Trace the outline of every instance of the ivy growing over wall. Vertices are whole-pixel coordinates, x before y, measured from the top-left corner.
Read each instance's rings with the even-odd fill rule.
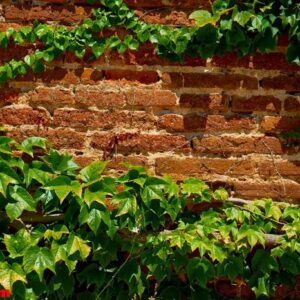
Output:
[[[299,29],[300,5],[297,0],[282,0],[278,1],[270,0],[249,0],[245,1],[233,0],[216,0],[212,5],[211,12],[201,10],[193,12],[190,17],[195,20],[195,26],[183,26],[176,28],[169,26],[157,24],[148,24],[140,20],[133,11],[126,6],[122,0],[101,0],[102,7],[93,10],[93,17],[84,21],[80,26],[71,29],[64,26],[53,26],[36,22],[32,27],[24,26],[19,30],[9,29],[5,32],[0,32],[0,47],[5,48],[12,44],[25,45],[38,43],[40,49],[34,53],[26,56],[21,60],[11,60],[0,67],[0,84],[12,79],[20,75],[24,75],[31,69],[35,72],[43,72],[46,64],[50,63],[56,58],[67,52],[73,52],[78,58],[83,58],[87,50],[91,49],[92,53],[89,59],[98,58],[107,51],[115,50],[123,54],[127,49],[138,50],[140,44],[148,42],[153,44],[158,55],[173,60],[182,61],[185,55],[207,58],[217,55],[222,55],[229,51],[235,51],[241,56],[254,53],[258,51],[263,52],[275,49],[280,35],[288,34],[289,42],[286,52],[287,62],[300,65],[300,38]],[[99,33],[107,29],[116,29],[124,28],[129,32],[122,40],[117,34],[104,38],[99,38]],[[95,0],[89,0],[90,3],[95,3]]]
[[[300,272],[300,211],[299,207],[266,199],[253,202],[229,198],[224,188],[213,191],[201,180],[188,179],[179,184],[166,177],[152,177],[141,167],[128,166],[129,170],[125,175],[115,178],[103,175],[107,162],[97,161],[82,169],[77,166],[68,154],[63,154],[48,148],[46,140],[38,138],[30,138],[19,144],[6,137],[0,137],[0,287],[11,291],[14,299],[98,299],[185,299],[224,299],[223,296],[254,299],[256,295],[260,300],[274,295],[277,300],[282,296],[297,300],[297,294],[293,293],[293,287]],[[221,281],[228,288],[222,289],[217,283]]]

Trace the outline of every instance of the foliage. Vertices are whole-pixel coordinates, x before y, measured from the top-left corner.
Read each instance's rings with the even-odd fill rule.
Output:
[[[141,167],[128,166],[128,172],[120,177],[114,178],[102,175],[107,162],[98,161],[80,170],[69,155],[49,150],[46,140],[38,138],[30,138],[19,144],[5,136],[0,139],[0,287],[11,290],[15,299],[66,299],[70,298],[109,299],[180,299],[184,296],[190,299],[219,299],[213,283],[219,278],[226,278],[242,286],[249,286],[258,297],[267,297],[275,292],[278,285],[292,286],[300,272],[300,211],[299,207],[264,199],[240,206],[228,200],[228,193],[223,189],[212,191],[202,180],[188,179],[179,184],[166,177],[152,177]],[[271,234],[276,234],[275,242],[268,241]]]
[[[79,58],[93,59],[103,55],[106,51],[115,50],[123,54],[127,49],[138,50],[140,44],[148,42],[154,45],[157,54],[173,60],[182,61],[185,55],[207,58],[217,55],[222,55],[229,51],[235,51],[241,56],[254,53],[258,51],[265,52],[275,49],[279,37],[284,34],[288,34],[289,44],[286,53],[288,62],[300,65],[300,44],[299,23],[300,5],[297,0],[264,0],[260,1],[254,0],[241,1],[237,0],[215,0],[212,5],[212,12],[200,10],[192,13],[190,17],[195,20],[195,26],[184,26],[174,27],[157,24],[148,24],[142,21],[120,0],[101,0],[101,7],[93,10],[93,18],[85,20],[80,26],[71,29],[64,26],[54,26],[36,22],[32,27],[25,26],[18,30],[10,28],[5,32],[0,32],[0,48],[7,48],[13,43],[20,45],[37,44],[39,49],[20,60],[13,59],[0,67],[0,84],[21,75],[25,75],[31,68],[34,72],[42,72],[45,68],[45,64],[49,64],[56,58],[67,52],[72,52]],[[99,32],[114,28],[124,28],[129,33],[122,39],[116,34],[103,38],[99,38]],[[95,0],[89,0],[90,3],[95,3]]]

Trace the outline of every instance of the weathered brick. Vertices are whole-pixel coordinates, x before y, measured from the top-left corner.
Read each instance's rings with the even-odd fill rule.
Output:
[[[269,89],[284,90],[291,92],[299,92],[300,90],[300,83],[299,85],[300,80],[299,76],[295,75],[288,76],[284,75],[278,75],[280,76],[272,77],[266,77],[261,80],[262,87],[265,89]]]
[[[209,136],[207,137],[197,138],[193,139],[193,148],[196,152],[205,153],[224,154],[228,155],[233,154],[249,154],[253,153],[272,154],[283,154],[285,151],[285,147],[278,138],[274,137],[263,137],[241,136],[236,137],[234,136]]]
[[[277,161],[270,160],[266,161],[263,161],[259,163],[258,164],[258,168],[259,174],[267,177],[271,176],[275,176],[280,177],[280,176],[287,177],[300,177],[300,161],[290,161],[286,160],[282,161]]]
[[[83,130],[92,129],[102,129],[125,128],[132,129],[130,128],[146,129],[154,129],[156,121],[153,116],[144,112],[138,112],[118,111],[114,112],[104,111],[86,110],[64,109],[59,109],[54,112],[54,125],[60,127],[70,127],[79,129]]]
[[[74,105],[75,101],[73,92],[69,89],[64,88],[60,87],[51,88],[47,87],[38,87],[34,90],[29,92],[28,95],[29,99],[29,103],[33,106],[41,106],[49,108],[56,108],[65,106]]]
[[[121,133],[116,135],[103,133],[95,133],[92,137],[91,146],[97,149],[106,150],[112,143],[112,139],[120,141],[115,145],[115,151],[118,153],[136,153],[159,152],[171,151],[178,152],[186,152],[190,150],[190,143],[184,136],[166,135],[140,134],[136,133]]]
[[[236,197],[241,197],[245,199],[252,199],[271,198],[279,200],[292,199],[296,202],[300,200],[300,184],[293,182],[289,180],[279,180],[281,181],[265,182],[246,181],[238,182],[233,182],[235,194]]]
[[[126,100],[128,105],[133,106],[161,106],[165,107],[172,106],[176,105],[177,101],[177,97],[176,94],[168,90],[163,90],[153,89],[149,90],[143,89],[130,89],[130,90],[126,92]]]
[[[252,68],[257,69],[273,70],[288,71],[300,71],[299,67],[295,64],[289,64],[287,61],[284,53],[278,53],[274,52],[276,53],[269,53],[265,54],[261,53],[257,53],[252,57],[251,62],[250,64]]]
[[[0,90],[0,107],[3,107],[1,106],[12,104],[17,102],[19,97],[21,93],[19,90],[11,88],[5,87],[1,87]]]
[[[122,79],[130,81],[136,81],[142,83],[149,84],[154,83],[159,81],[159,76],[157,72],[153,71],[141,71],[121,70],[106,70],[104,72],[106,79],[111,80],[122,80]]]
[[[62,6],[56,5],[41,6],[19,5],[9,5],[4,7],[4,16],[6,20],[11,21],[28,22],[36,20],[43,21],[56,21],[67,24],[72,24],[81,22],[90,16],[91,11],[90,7],[64,5]]]
[[[225,175],[240,176],[253,175],[255,172],[255,165],[252,161],[248,160],[221,159],[217,158],[212,159],[208,158],[191,158],[187,157],[183,158],[169,157],[161,157],[156,159],[156,173],[160,175],[170,174],[173,175],[182,175],[186,177],[192,176],[199,177],[206,175],[209,175],[213,177],[217,175]]]
[[[271,116],[266,116],[262,121],[260,126],[263,131],[268,132],[284,132],[293,130],[297,127],[300,126],[300,117],[294,117],[296,118],[288,117],[283,117],[277,116],[279,117]]]
[[[288,97],[285,101],[284,107],[285,111],[292,112],[300,112],[300,97]]]
[[[21,128],[15,128],[9,131],[8,131],[7,135],[15,139],[20,142],[24,140],[25,138],[34,136],[43,137],[50,141],[53,146],[58,149],[82,149],[84,145],[85,138],[85,134],[77,132],[68,128],[58,128],[54,129],[50,128],[35,128],[31,129]]]
[[[227,106],[228,96],[224,94],[214,93],[210,93],[212,94],[185,94],[181,95],[180,100],[180,106],[186,108],[200,109],[203,111],[225,111],[227,110]]]
[[[0,124],[17,126],[25,124],[32,125],[40,125],[44,126],[50,124],[51,120],[51,117],[49,113],[46,109],[42,108],[33,109],[33,108],[25,106],[8,106],[1,109],[0,110]]]
[[[185,115],[170,114],[166,114],[159,117],[159,124],[161,128],[171,131],[185,132],[186,131],[204,131],[211,132],[226,131],[230,132],[239,131],[248,131],[252,130],[256,128],[256,122],[254,118],[245,118],[238,116],[231,117],[227,117],[220,115],[209,115],[205,117],[193,114]]]
[[[234,96],[232,99],[232,111],[235,112],[251,112],[255,111],[262,112],[280,112],[281,108],[281,103],[279,99],[273,96],[253,96],[249,98],[244,97]]]
[[[165,73],[162,78],[165,86],[175,88],[187,87],[192,88],[210,88],[231,90],[242,89],[247,89],[254,90],[258,89],[258,82],[257,78],[239,74],[231,74],[199,73]]]
[[[126,101],[125,96],[122,92],[118,91],[107,91],[100,88],[94,88],[80,87],[76,89],[75,96],[75,100],[77,105],[82,108],[87,108],[93,106],[100,108],[104,108],[121,107],[125,105]]]
[[[226,53],[222,56],[217,56],[213,57],[211,61],[211,65],[215,67],[229,68],[230,67],[250,68],[250,56],[246,56],[241,58],[238,57],[237,53],[231,52],[230,53]]]

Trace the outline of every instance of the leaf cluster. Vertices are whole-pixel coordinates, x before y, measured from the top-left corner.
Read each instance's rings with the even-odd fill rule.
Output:
[[[243,206],[235,204],[229,200],[227,191],[221,188],[212,192],[207,184],[197,179],[188,179],[178,184],[168,177],[155,177],[148,175],[144,168],[128,165],[128,173],[116,178],[105,176],[105,169],[107,162],[97,161],[82,169],[75,164],[70,155],[50,149],[46,140],[39,138],[30,138],[19,143],[3,135],[0,139],[0,288],[10,289],[15,299],[69,299],[88,297],[92,299],[147,299],[152,296],[161,299],[180,299],[184,296],[190,299],[216,299],[221,298],[213,283],[220,278],[241,286],[246,286],[254,292],[259,299],[275,294],[279,285],[293,286],[300,273],[300,207],[265,199],[255,201]]]
[[[15,78],[19,75],[25,75],[30,69],[37,73],[44,71],[45,65],[49,64],[56,58],[67,52],[74,53],[77,57],[91,60],[99,57],[108,51],[117,51],[122,54],[127,50],[137,50],[141,44],[152,43],[158,55],[176,61],[182,61],[185,56],[208,58],[217,55],[222,55],[227,52],[234,51],[240,56],[254,53],[258,51],[265,52],[275,49],[278,42],[278,38],[284,34],[288,34],[289,44],[286,51],[287,62],[300,65],[300,42],[299,25],[300,5],[297,0],[265,0],[261,1],[253,0],[242,1],[234,0],[214,0],[211,12],[200,10],[193,12],[190,17],[195,21],[194,26],[180,26],[176,27],[158,24],[148,24],[144,22],[120,0],[101,0],[101,7],[93,10],[92,18],[84,20],[80,26],[71,29],[64,26],[54,26],[36,22],[33,27],[25,26],[18,30],[10,28],[5,32],[0,32],[0,48],[7,48],[13,43],[20,45],[35,45],[37,49],[34,53],[26,55],[23,59],[19,60],[14,59],[0,66],[0,84]],[[128,32],[123,39],[116,33],[107,37],[100,37],[103,30],[124,28]],[[97,2],[92,0],[91,3]]]

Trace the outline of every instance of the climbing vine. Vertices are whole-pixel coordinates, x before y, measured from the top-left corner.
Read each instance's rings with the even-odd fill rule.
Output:
[[[204,58],[208,58],[214,55],[222,55],[229,51],[236,51],[240,57],[257,51],[264,52],[275,49],[280,36],[284,34],[288,35],[289,44],[286,51],[287,62],[300,65],[300,38],[299,29],[300,5],[297,0],[264,0],[260,1],[254,0],[241,1],[235,0],[217,0],[213,2],[211,12],[201,10],[193,12],[190,17],[195,21],[194,26],[185,26],[175,27],[157,24],[148,24],[139,19],[132,10],[127,7],[122,0],[101,0],[101,7],[93,10],[92,17],[83,21],[81,25],[74,28],[68,28],[64,26],[53,26],[36,22],[31,26],[24,26],[19,31],[11,28],[4,32],[0,32],[0,47],[5,48],[14,43],[18,45],[24,45],[37,44],[39,49],[20,60],[13,59],[0,67],[0,84],[12,79],[20,75],[24,75],[31,69],[35,72],[43,72],[46,65],[51,63],[54,59],[68,52],[74,53],[77,57],[82,58],[91,50],[91,54],[86,58],[91,60],[99,57],[107,51],[113,50],[123,53],[128,49],[137,50],[141,44],[148,42],[154,45],[156,53],[163,57],[178,61],[182,61],[185,56],[196,56]],[[103,30],[123,28],[129,32],[122,40],[116,33],[104,38],[98,36]],[[97,1],[90,0],[90,4]]]
[[[300,207],[265,199],[252,202],[228,197],[227,191],[222,188],[212,191],[206,183],[196,179],[188,179],[178,184],[168,177],[152,177],[141,167],[127,166],[129,172],[117,178],[103,175],[108,162],[97,161],[81,170],[68,154],[49,149],[47,141],[40,138],[30,138],[19,143],[3,135],[0,139],[0,288],[9,290],[14,299],[82,299],[167,299],[220,299],[236,297],[246,299],[280,298],[298,299],[294,287],[300,272]]]

